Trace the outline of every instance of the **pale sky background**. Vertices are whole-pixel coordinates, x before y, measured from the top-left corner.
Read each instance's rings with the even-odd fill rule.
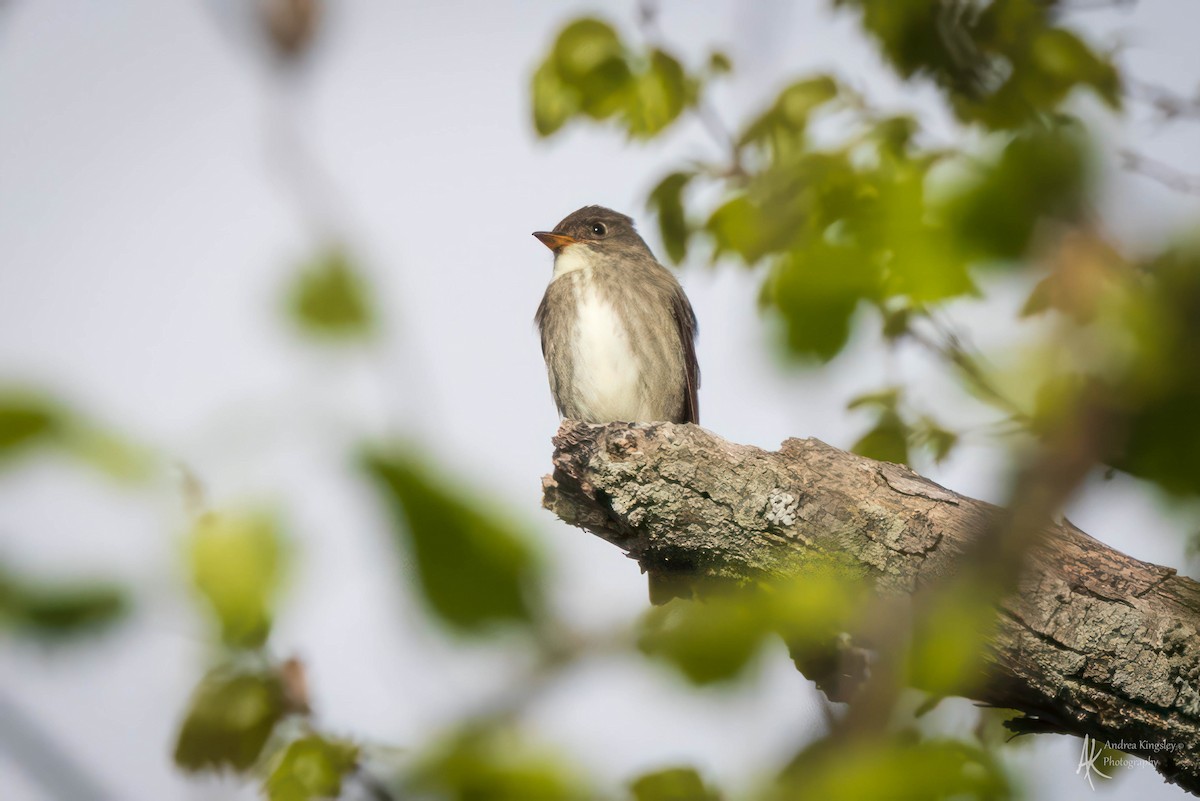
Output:
[[[614,131],[574,128],[548,143],[535,141],[528,115],[528,74],[564,20],[599,5],[570,2],[393,3],[346,0],[334,6],[290,107],[305,143],[332,181],[324,195],[372,279],[388,325],[386,345],[368,358],[311,348],[293,336],[277,311],[287,278],[318,242],[268,157],[276,87],[232,11],[238,2],[12,0],[0,15],[0,380],[47,388],[160,449],[203,479],[214,503],[277,502],[299,551],[272,645],[306,659],[319,720],[327,729],[396,746],[427,741],[432,730],[492,697],[520,660],[450,645],[418,615],[372,492],[353,475],[345,445],[397,426],[522,514],[551,552],[556,602],[568,617],[592,628],[633,618],[645,608],[645,579],[615,549],[538,509],[556,419],[531,318],[551,270],[551,257],[531,236],[587,202],[632,212],[655,247],[658,242],[642,199],[659,176],[689,157],[713,154],[713,143],[690,121],[653,146],[629,145]],[[130,492],[48,456],[0,475],[0,559],[39,575],[121,577],[138,587],[136,616],[100,639],[54,648],[7,640],[0,651],[0,693],[36,720],[117,799],[217,799],[254,796],[232,783],[186,780],[172,769],[169,752],[180,715],[208,657],[205,624],[181,586],[179,495],[166,477],[151,494]],[[532,729],[614,784],[662,764],[691,763],[730,787],[783,758],[821,727],[816,694],[776,647],[750,681],[728,691],[697,691],[636,660],[594,661],[567,675],[531,710]],[[696,264],[681,274],[700,321],[702,423],[728,439],[773,448],[787,436],[813,436],[847,448],[868,424],[843,408],[856,392],[929,372],[911,353],[888,360],[871,339],[860,339],[830,367],[810,374],[781,370],[755,311],[756,275]],[[891,80],[850,19],[817,2],[664,0],[661,24],[667,38],[698,64],[712,45],[728,50],[738,71],[715,97],[729,121],[765,104],[797,71],[833,70],[889,107],[928,108],[934,95]],[[1138,558],[1184,567],[1182,535],[1197,519],[1182,509],[1169,513],[1135,481],[1092,483],[1069,513],[1081,528]],[[1195,3],[1143,1],[1135,14],[1092,12],[1077,17],[1104,44],[1129,28],[1127,59],[1141,77],[1189,92],[1200,76],[1194,40],[1200,17]],[[1133,770],[1094,794],[1075,772],[1078,740],[1043,737],[1011,757],[1034,799],[1181,798],[1150,769]],[[1103,211],[1130,244],[1152,244],[1200,210],[1142,178],[1119,180]],[[928,474],[957,491],[1001,501],[1003,467],[987,440],[976,440]],[[1109,127],[1109,134],[1183,168],[1200,171],[1195,128]],[[980,344],[1006,344],[1019,293],[1002,287],[990,308],[968,305],[958,311]],[[0,749],[0,798],[11,801],[52,798]],[[954,394],[931,380],[921,393],[945,417],[970,417],[971,411],[945,405]],[[634,5],[607,6],[604,15],[628,29]],[[968,725],[963,704],[946,725]]]

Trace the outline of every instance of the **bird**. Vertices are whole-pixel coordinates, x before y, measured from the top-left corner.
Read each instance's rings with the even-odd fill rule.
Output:
[[[554,253],[553,274],[535,315],[552,395],[561,417],[591,423],[646,422],[699,423],[698,389],[701,379],[694,347],[698,329],[695,313],[678,280],[655,257],[636,229],[633,218],[602,206],[590,205],[571,213],[549,231],[536,231],[532,234]]]

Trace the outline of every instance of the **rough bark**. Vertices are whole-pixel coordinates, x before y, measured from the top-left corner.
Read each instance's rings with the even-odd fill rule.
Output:
[[[615,423],[598,427],[566,420],[555,439],[554,474],[544,479],[544,505],[566,522],[588,530],[626,551],[643,569],[698,577],[740,580],[781,577],[796,573],[816,553],[849,556],[868,573],[880,593],[910,593],[960,570],[964,555],[994,522],[1000,508],[956,494],[902,467],[852,455],[813,439],[788,439],[777,452],[731,443],[693,425]],[[977,700],[1026,713],[1016,725],[1022,731],[1068,733],[1127,745],[1120,749],[1150,760],[1165,778],[1198,795],[1200,788],[1200,585],[1169,568],[1142,562],[1111,549],[1065,521],[1048,527],[1040,545],[1029,553],[1016,591],[998,603],[996,626]],[[1152,750],[1160,743],[1172,744],[1172,751]]]

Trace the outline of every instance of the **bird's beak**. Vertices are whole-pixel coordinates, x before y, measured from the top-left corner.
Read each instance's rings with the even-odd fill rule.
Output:
[[[539,231],[532,234],[547,247],[556,253],[566,246],[578,242],[575,238],[568,235],[542,231]]]

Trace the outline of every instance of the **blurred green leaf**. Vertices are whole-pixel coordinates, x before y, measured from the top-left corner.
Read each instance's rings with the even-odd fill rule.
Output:
[[[215,669],[205,676],[194,692],[179,734],[174,754],[175,764],[188,771],[232,769],[236,771],[245,771],[255,764],[275,726],[287,711],[283,686],[278,676],[272,673],[239,672],[223,667]]]
[[[872,459],[899,464],[909,464],[908,443],[910,432],[908,427],[894,410],[881,412],[874,426],[861,437],[851,448],[852,452]]]
[[[1053,85],[1059,93],[1051,102],[1057,102],[1075,85],[1085,85],[1090,87],[1112,107],[1120,106],[1120,81],[1117,71],[1111,63],[1098,56],[1075,34],[1062,28],[1048,28],[1040,33],[1031,43],[1030,52],[1031,61],[1035,65],[1041,87]]]
[[[675,767],[644,774],[631,782],[630,787],[635,801],[720,801],[720,795],[706,786],[698,772],[692,767]]]
[[[952,235],[934,215],[925,198],[926,165],[902,161],[876,173],[874,184],[877,195],[871,211],[863,216],[868,223],[862,228],[873,248],[883,256],[885,291],[888,296],[902,295],[919,304],[941,301],[973,292],[975,287],[967,272],[967,261],[955,245]]]
[[[1027,0],[994,0],[967,14],[960,5],[942,0],[910,0],[904,3],[875,0],[835,0],[835,5],[859,8],[864,29],[875,39],[885,57],[902,77],[929,77],[945,94],[960,120],[981,123],[995,129],[1017,128],[1055,111],[1075,87],[1089,87],[1113,107],[1119,105],[1119,78],[1111,63],[1097,55],[1077,36],[1053,25],[1054,4]]]
[[[1172,247],[1145,265],[1146,277],[1134,283],[1118,318],[1123,334],[1136,344],[1120,376],[1100,387],[1084,387],[1078,391],[1103,393],[1124,413],[1124,441],[1110,461],[1115,466],[1155,483],[1172,494],[1200,495],[1200,462],[1195,457],[1200,451],[1200,422],[1195,411],[1200,408],[1200,372],[1187,367],[1200,362],[1200,246]]]
[[[512,732],[494,729],[472,729],[462,733],[432,755],[410,779],[406,798],[434,798],[446,801],[584,801],[595,796],[561,758],[551,753],[532,749]]]
[[[115,585],[84,583],[41,583],[18,577],[11,569],[0,566],[0,623],[37,636],[60,639],[94,631],[111,624],[128,612],[129,600],[125,592]]]
[[[857,395],[847,403],[847,410],[863,409],[872,411],[876,418],[875,425],[850,448],[854,453],[874,459],[907,465],[909,440],[913,434],[900,416],[899,409],[902,390],[897,386]]]
[[[551,57],[560,81],[573,89],[578,100],[578,106],[583,113],[597,120],[609,118],[626,106],[632,76],[624,48],[616,31],[608,24],[596,19],[585,18],[570,23],[559,35],[553,47]]]
[[[715,256],[730,252],[740,255],[746,264],[752,264],[761,258],[769,251],[769,247],[762,242],[763,236],[760,223],[760,214],[748,198],[743,195],[737,195],[727,201],[712,213],[705,226],[709,233],[713,236],[715,247]]]
[[[885,411],[895,411],[901,396],[901,390],[897,387],[890,387],[884,389],[863,393],[852,398],[846,405],[846,410],[867,409],[875,408]]]
[[[546,137],[558,131],[575,114],[579,112],[580,102],[578,93],[561,79],[553,61],[549,60],[539,66],[535,72],[532,81],[532,107],[535,129],[539,136]]]
[[[861,250],[815,242],[811,247],[788,255],[774,263],[762,294],[763,303],[779,311],[785,323],[788,348],[796,355],[828,361],[838,354],[848,341],[853,314],[861,301],[877,298],[880,290],[880,272]]]
[[[63,406],[33,391],[17,389],[0,389],[0,466],[29,450],[41,446],[52,446],[60,453],[64,453],[116,480],[131,483],[147,479],[151,473],[151,458],[146,450],[112,432],[83,419]]]
[[[682,195],[684,190],[695,174],[685,172],[676,172],[668,175],[650,192],[647,205],[656,211],[660,230],[660,234],[669,257],[675,263],[681,263],[686,258],[688,243],[691,232],[684,209]]]
[[[910,681],[914,686],[938,695],[967,695],[976,687],[982,674],[981,668],[987,655],[987,643],[996,622],[996,610],[990,600],[996,596],[975,583],[970,586],[954,586],[939,603],[918,619],[910,655]]]
[[[319,255],[300,271],[288,293],[288,308],[291,316],[302,331],[313,336],[331,339],[362,339],[373,332],[375,321],[368,290],[363,278],[355,266],[341,249],[333,248]]]
[[[636,74],[632,86],[632,96],[627,104],[625,115],[626,125],[631,136],[638,138],[647,138],[655,136],[673,122],[691,100],[692,91],[683,68],[678,61],[664,51],[655,49],[651,54],[648,68]]]
[[[822,75],[798,81],[784,89],[771,107],[749,125],[739,139],[739,146],[756,143],[771,145],[777,152],[799,142],[807,128],[810,116],[815,110],[838,96],[838,85],[832,77]]]
[[[266,513],[236,512],[210,513],[203,515],[196,521],[188,538],[188,549],[193,583],[209,603],[219,622],[222,641],[230,647],[252,648],[262,645],[270,632],[275,598],[282,582],[284,557],[283,539],[276,519]]]
[[[724,75],[732,72],[733,66],[731,59],[727,54],[721,51],[714,51],[710,53],[708,63],[708,70],[711,75]]]
[[[1057,276],[1051,275],[1038,282],[1031,291],[1019,315],[1025,317],[1034,316],[1051,309],[1054,305],[1055,294],[1054,290]]]
[[[791,580],[772,586],[766,597],[770,618],[785,641],[793,650],[814,647],[826,648],[843,632],[853,628],[869,595],[869,584],[864,568],[850,556],[839,552],[807,554],[805,563],[799,567]]]
[[[1002,801],[1013,797],[1013,790],[996,758],[983,749],[955,740],[918,741],[902,736],[882,737],[835,745],[820,739],[795,759],[771,799],[775,801],[857,801],[862,798],[883,801],[901,801],[905,799],[968,801]]]
[[[113,432],[75,421],[64,430],[61,440],[62,447],[73,456],[96,469],[113,480],[133,484],[146,481],[152,477],[154,464],[151,455],[147,449]]]
[[[16,390],[2,390],[0,394],[0,461],[9,458],[18,451],[55,437],[60,431],[64,422],[62,412],[49,402],[29,393]]]
[[[1038,223],[1046,219],[1073,220],[1082,213],[1088,181],[1088,153],[1086,144],[1073,125],[1060,125],[1051,130],[1039,129],[1020,134],[1009,142],[999,157],[986,166],[971,186],[951,200],[945,211],[949,224],[966,251],[981,260],[1016,260],[1027,254]]]
[[[444,622],[464,632],[476,632],[497,621],[532,621],[538,596],[538,566],[532,546],[499,506],[476,498],[468,487],[436,477],[423,460],[410,453],[375,451],[366,457],[365,465],[387,497],[397,524],[397,532],[403,544],[414,555],[424,597],[432,610]]]
[[[762,642],[775,622],[770,614],[771,610],[757,594],[739,593],[713,598],[702,602],[675,600],[651,610],[645,617],[638,645],[642,651],[671,663],[693,683],[706,684],[729,680],[739,675],[759,649]]]
[[[891,309],[884,312],[884,317],[882,331],[883,336],[890,342],[901,338],[909,333],[912,316],[912,310],[906,307],[895,309]]]
[[[911,434],[913,443],[918,447],[928,450],[936,463],[940,463],[948,457],[960,440],[956,433],[944,428],[931,418],[922,417],[914,427]]]
[[[266,780],[264,788],[269,801],[311,801],[315,799],[336,798],[341,792],[343,776],[356,767],[359,750],[353,743],[328,739],[314,734],[292,741],[283,752]]]
[[[560,130],[573,116],[582,115],[595,120],[618,120],[631,137],[643,139],[654,137],[676,120],[685,108],[693,103],[699,90],[699,82],[689,76],[676,58],[664,50],[652,49],[640,56],[626,47],[614,27],[596,18],[582,18],[570,22],[557,36],[548,55],[534,72],[532,84],[532,110],[535,129],[540,136],[549,136]]]

